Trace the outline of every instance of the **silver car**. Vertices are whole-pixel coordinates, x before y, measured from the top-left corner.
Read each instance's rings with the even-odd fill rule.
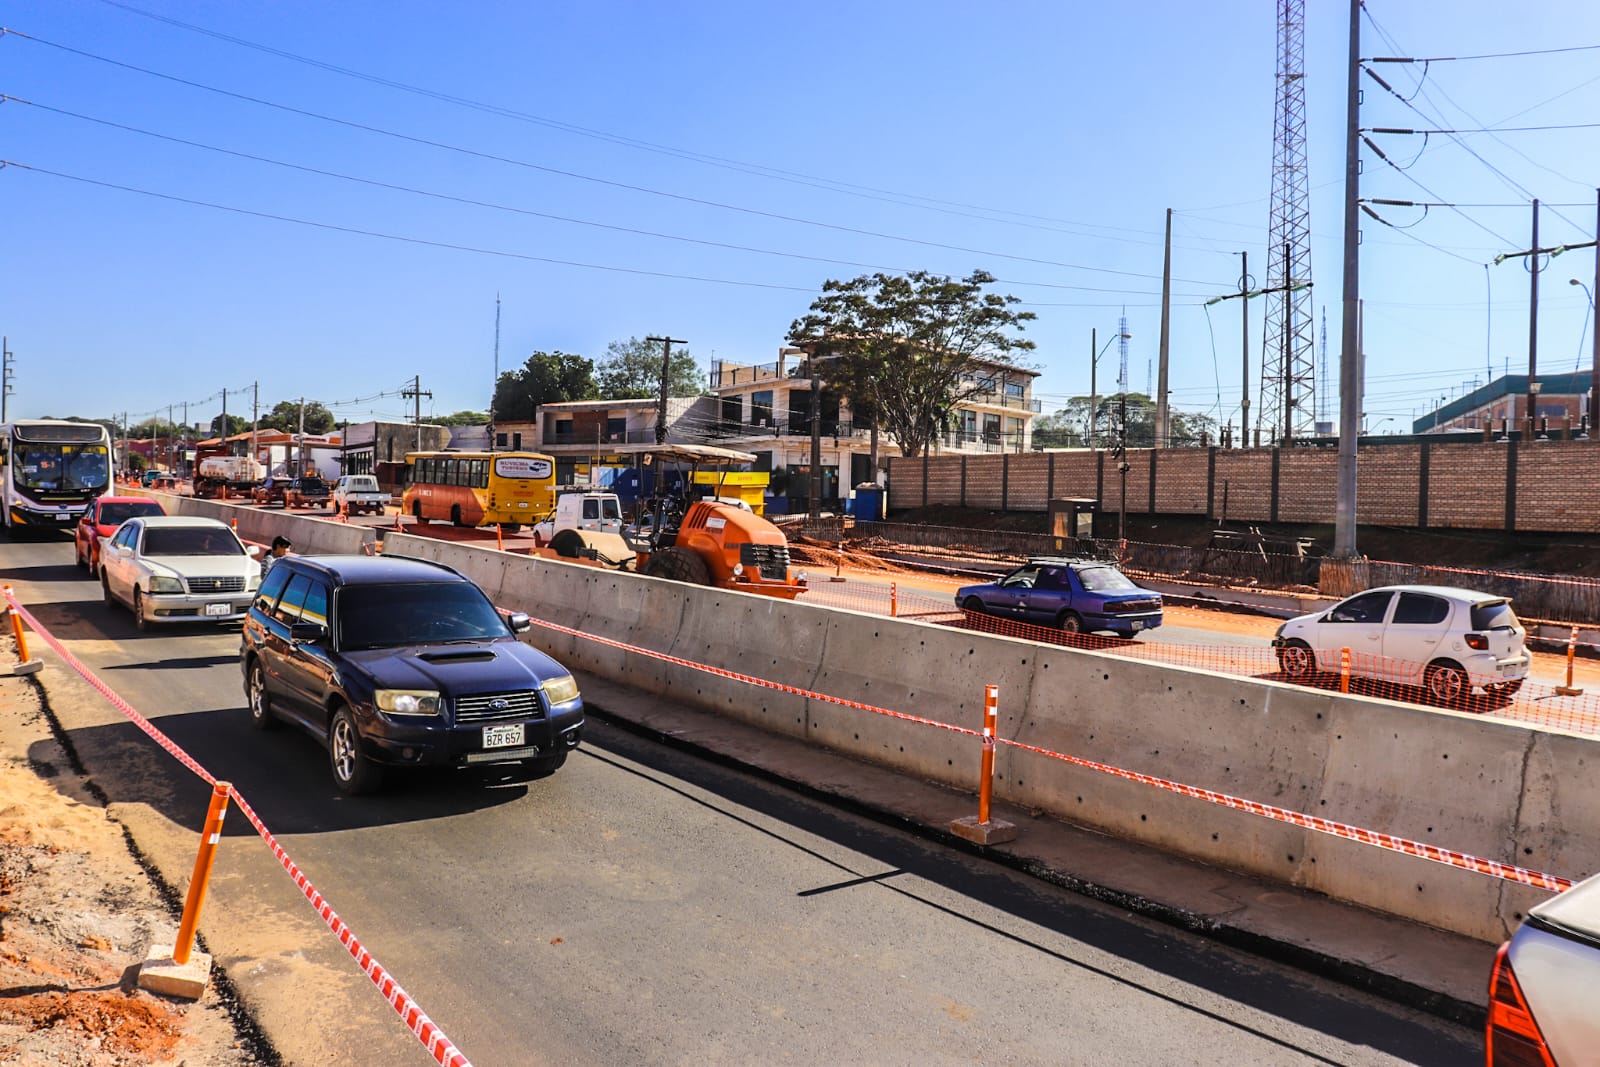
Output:
[[[183,516],[148,516],[129,519],[101,543],[99,575],[107,605],[125,604],[132,610],[137,628],[144,630],[154,623],[207,621],[229,622],[242,620],[260,583],[259,548],[247,548],[229,526],[215,519]]]
[[[1325,610],[1291,619],[1280,626],[1272,642],[1284,675],[1299,681],[1316,672],[1340,670],[1343,650],[1349,649],[1351,674],[1424,688],[1431,702],[1456,705],[1478,687],[1491,697],[1509,697],[1522,686],[1532,662],[1525,645],[1525,631],[1505,597],[1462,588],[1418,585],[1381,587],[1349,597]]]
[[[1486,1061],[1492,1067],[1553,1064],[1562,1067],[1600,1062],[1600,1012],[1595,1011],[1594,994],[1600,983],[1600,876],[1595,876],[1530,909],[1525,921],[1498,953],[1490,981]]]

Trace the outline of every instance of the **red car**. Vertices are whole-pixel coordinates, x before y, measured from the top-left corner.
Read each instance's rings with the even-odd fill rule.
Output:
[[[100,538],[111,536],[122,522],[131,517],[166,514],[161,504],[154,500],[141,497],[119,497],[106,495],[92,502],[88,511],[78,524],[75,533],[75,552],[77,565],[98,574],[99,566]]]

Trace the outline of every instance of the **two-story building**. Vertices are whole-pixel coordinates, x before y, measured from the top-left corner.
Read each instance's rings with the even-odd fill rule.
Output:
[[[771,471],[772,510],[800,510],[809,495],[814,396],[817,431],[821,441],[822,499],[830,510],[843,507],[857,485],[882,480],[872,467],[872,427],[852,412],[849,398],[826,386],[825,360],[818,359],[819,388],[813,390],[812,365],[803,350],[785,347],[771,363],[750,364],[720,359],[711,366],[707,396],[669,399],[667,410],[667,441],[717,444],[756,454],[756,470]],[[496,426],[496,448],[529,447],[557,456],[558,479],[599,482],[596,472],[607,466],[631,466],[637,447],[655,442],[657,406],[653,399],[573,402],[541,405],[533,425]],[[1027,450],[1033,421],[1041,406],[1031,395],[1036,372],[996,362],[986,363],[969,383],[979,390],[956,406],[953,425],[932,443],[935,452],[979,453]],[[879,433],[879,463],[895,446]]]

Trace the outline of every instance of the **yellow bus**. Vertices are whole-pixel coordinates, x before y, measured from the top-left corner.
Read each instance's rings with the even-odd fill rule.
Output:
[[[446,520],[458,526],[475,527],[502,524],[512,531],[539,518],[552,507],[555,466],[553,457],[540,453],[447,451],[407,453],[402,509],[421,523]]]

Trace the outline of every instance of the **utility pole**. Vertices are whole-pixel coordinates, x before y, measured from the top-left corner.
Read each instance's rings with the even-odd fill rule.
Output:
[[[822,489],[820,416],[821,384],[815,365],[815,350],[808,354],[808,372],[810,376],[810,422],[811,446],[809,488],[808,519],[819,520]]]
[[[6,422],[9,396],[14,392],[12,383],[13,373],[13,353],[9,350],[8,337],[2,337],[0,341],[0,423]]]
[[[167,452],[168,462],[168,470],[176,472],[177,464],[174,454],[175,448],[175,443],[171,432],[173,428],[172,413],[172,405],[169,403],[167,428],[168,444]]]
[[[1126,517],[1126,489],[1129,466],[1126,454],[1127,441],[1126,400],[1126,391],[1120,397],[1118,440],[1116,452],[1120,480],[1119,503],[1119,542],[1125,543],[1126,537],[1125,521]]]
[[[1253,297],[1280,292],[1289,293],[1311,287],[1309,282],[1256,289],[1248,289],[1247,253],[1241,252],[1242,271],[1240,292],[1213,298],[1206,302],[1206,307],[1230,299],[1241,299],[1243,335],[1243,349],[1242,366],[1243,384],[1241,402],[1241,447],[1249,447],[1249,427],[1248,423],[1249,399],[1248,374],[1249,370],[1248,327],[1248,300]]]
[[[259,404],[259,382],[254,382],[252,386],[252,426],[251,435],[250,458],[258,460]]]
[[[420,389],[420,374],[413,378],[412,388],[401,392],[402,398],[414,398],[415,402],[414,413],[414,418],[416,438],[416,451],[422,451],[421,444],[420,399],[425,396],[432,400],[432,391],[425,392]]]
[[[303,476],[305,467],[304,431],[305,399],[303,395],[299,400],[299,409],[296,442],[297,449],[296,466],[293,472],[294,477]]]
[[[1593,340],[1591,356],[1591,384],[1589,402],[1589,433],[1592,440],[1600,439],[1600,309],[1593,308],[1594,299],[1591,299],[1593,330]],[[1593,293],[1600,293],[1600,244],[1596,246]],[[1597,239],[1600,239],[1600,187],[1596,191],[1597,201],[1596,227]]]
[[[648,336],[645,341],[663,343],[663,357],[659,388],[657,418],[655,432],[655,440],[657,444],[663,444],[667,438],[666,416],[669,384],[670,352],[672,343],[685,344],[683,340],[666,337]]]
[[[497,291],[496,300],[495,331],[494,340],[494,372],[488,416],[489,451],[495,451],[495,419],[494,402],[498,391],[501,317],[501,297]]]
[[[1158,353],[1159,364],[1155,431],[1157,448],[1170,448],[1169,410],[1169,350],[1170,328],[1172,211],[1169,207],[1166,211],[1159,346]]]
[[[1537,359],[1537,325],[1539,262],[1539,201],[1536,197],[1532,202],[1532,238],[1530,247],[1536,251],[1529,257],[1530,297],[1528,364],[1528,390],[1526,412],[1528,430],[1524,440],[1531,440],[1537,423],[1537,399],[1540,387],[1536,377]]]
[[[1097,336],[1097,327],[1091,327],[1091,388],[1088,423],[1088,447],[1092,450],[1096,448],[1097,363],[1098,359]]]
[[[1360,30],[1361,0],[1349,0],[1346,150],[1345,156],[1341,351],[1340,356],[1340,421],[1334,557],[1346,559],[1356,558],[1357,437],[1359,432],[1361,402],[1361,357],[1359,349],[1359,176]]]
[[[229,454],[227,441],[229,427],[227,413],[227,391],[225,387],[221,392],[222,400],[222,410],[219,436],[224,454]]]
[[[1539,200],[1533,200],[1532,245],[1529,249],[1496,255],[1492,262],[1497,265],[1508,259],[1528,258],[1530,278],[1529,365],[1526,421],[1526,436],[1531,439],[1537,413],[1536,408],[1539,385],[1536,378],[1538,277],[1540,272],[1539,257],[1556,255],[1566,251],[1588,248],[1597,248],[1596,285],[1600,287],[1600,239],[1583,242],[1566,243],[1540,248],[1538,241]],[[1600,412],[1600,405],[1591,389],[1590,406],[1591,436],[1596,424],[1595,415]],[[1600,220],[1600,190],[1597,190],[1597,220]],[[1595,336],[1600,337],[1600,322]]]
[[[181,439],[181,445],[184,460],[187,460],[187,434],[189,429],[188,416],[188,401],[182,402],[184,416],[183,421],[183,431]]]

